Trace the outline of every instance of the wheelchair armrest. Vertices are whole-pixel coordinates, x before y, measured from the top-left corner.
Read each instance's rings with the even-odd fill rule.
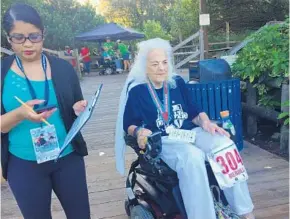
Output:
[[[126,134],[125,134],[124,138],[126,145],[131,147],[137,154],[139,154],[141,150],[138,145],[137,138],[134,137],[130,135]]]
[[[124,138],[126,145],[133,147],[139,146],[138,145],[137,138],[134,137],[130,135],[126,134],[124,137]]]

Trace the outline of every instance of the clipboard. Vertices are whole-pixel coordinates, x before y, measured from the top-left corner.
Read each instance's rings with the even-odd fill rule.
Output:
[[[95,93],[91,100],[89,101],[85,109],[77,118],[74,122],[66,137],[58,155],[56,159],[54,160],[56,161],[58,160],[62,153],[68,146],[73,139],[79,132],[81,130],[91,117],[97,102],[100,95],[101,89],[102,91],[103,84],[101,84],[98,89]]]

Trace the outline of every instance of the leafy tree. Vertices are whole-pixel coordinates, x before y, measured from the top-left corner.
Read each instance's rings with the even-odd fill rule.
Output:
[[[46,29],[46,37],[45,46],[51,49],[63,49],[64,45],[77,46],[82,42],[74,42],[74,36],[84,31],[87,31],[106,21],[115,22],[125,26],[131,27],[141,31],[149,28],[147,27],[153,24],[147,21],[155,21],[159,23],[165,33],[170,33],[172,42],[179,41],[196,32],[199,28],[198,16],[199,12],[199,0],[99,0],[98,10],[103,16],[96,13],[96,9],[89,1],[84,5],[79,4],[76,0],[2,0],[1,16],[11,4],[18,2],[25,2],[35,7],[43,18]],[[243,32],[247,29],[258,29],[267,22],[273,20],[284,20],[285,16],[289,14],[288,0],[242,0],[238,1],[234,0],[206,0],[207,8],[211,18],[211,24],[209,27],[209,36],[217,36],[217,31],[220,32],[224,30],[226,21],[230,23],[231,31],[238,32]],[[2,46],[8,47],[8,45],[3,30],[1,30]]]
[[[156,37],[168,40],[172,39],[171,38],[171,36],[165,32],[165,31],[162,27],[159,21],[153,21],[149,20],[144,23],[144,33],[147,39],[156,38]]]
[[[199,0],[99,0],[99,9],[108,21],[112,21],[141,30],[143,30],[145,22],[149,20],[159,21],[164,30],[172,35],[174,41],[183,39],[196,32],[199,28],[198,16],[199,12]],[[289,13],[288,4],[288,0],[242,0],[238,1],[234,0],[207,0],[206,2],[208,11],[210,14],[211,20],[211,24],[209,27],[209,35],[216,35],[216,31],[223,31],[225,28],[225,22],[230,22],[231,31],[238,32],[242,32],[247,29],[257,29],[264,25],[266,22],[274,20],[284,20],[286,15]]]
[[[80,46],[81,42],[75,42],[74,39],[75,36],[80,33],[92,29],[98,25],[105,22],[103,17],[97,14],[96,13],[96,9],[89,2],[84,5],[81,5],[77,2],[73,0],[45,0],[47,1],[39,0],[19,0],[16,2],[23,2],[28,4],[34,7],[39,13],[43,20],[45,27],[45,47],[51,49],[62,50],[66,44],[72,47]],[[2,4],[1,13],[3,17],[3,14],[11,4],[15,3],[15,1],[9,0],[5,0]],[[8,46],[4,32],[2,29],[1,33],[2,39],[2,45],[8,48]]]
[[[122,24],[126,26],[130,26],[137,29],[142,30],[146,21],[150,20],[154,20],[159,21],[163,28],[167,31],[170,29],[169,20],[168,18],[169,14],[169,10],[175,1],[176,0],[99,0],[99,11],[102,11],[102,14],[110,21]]]
[[[130,16],[129,14],[130,8],[126,7],[126,6],[123,1],[117,2],[115,2],[111,0],[99,0],[98,6],[98,10],[105,18],[107,22],[114,22],[125,26],[129,26],[134,27],[133,20],[130,20]]]
[[[171,29],[170,32],[172,36],[176,39],[179,39],[179,41],[182,41],[183,39],[188,37],[194,33],[199,30],[199,23],[198,19],[199,15],[199,1],[197,0],[181,0],[175,2],[170,11],[170,25]]]
[[[231,30],[236,31],[240,31],[246,29],[258,29],[266,23],[270,21],[276,20],[283,21],[289,13],[289,7],[288,9],[289,0],[238,0],[240,1],[233,0],[207,0],[207,9],[211,16],[211,22],[210,29],[214,31],[224,27],[226,21],[230,23]]]
[[[104,18],[96,14],[95,9],[88,3],[84,5],[81,5],[71,0],[50,0],[50,4],[44,5],[46,14],[43,18],[45,23],[47,27],[47,37],[46,46],[49,48],[63,48],[66,44],[71,45],[75,44],[74,39],[75,35],[83,32],[88,31],[94,28],[99,24],[104,23]],[[76,42],[77,45],[82,43]],[[54,14],[50,17],[49,14]]]

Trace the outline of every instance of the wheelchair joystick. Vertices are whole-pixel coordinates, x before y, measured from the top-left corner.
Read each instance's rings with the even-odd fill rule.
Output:
[[[156,132],[149,136],[148,136],[147,140],[146,149],[144,155],[148,160],[154,159],[158,157],[160,154],[162,150],[161,132]]]

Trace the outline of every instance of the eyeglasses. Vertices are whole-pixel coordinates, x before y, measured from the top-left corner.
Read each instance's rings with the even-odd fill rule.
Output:
[[[10,41],[16,44],[21,44],[25,43],[27,39],[31,40],[29,41],[33,43],[38,43],[42,41],[43,39],[43,34],[37,33],[32,33],[27,36],[29,37],[27,37],[23,34],[13,34],[9,36]]]

